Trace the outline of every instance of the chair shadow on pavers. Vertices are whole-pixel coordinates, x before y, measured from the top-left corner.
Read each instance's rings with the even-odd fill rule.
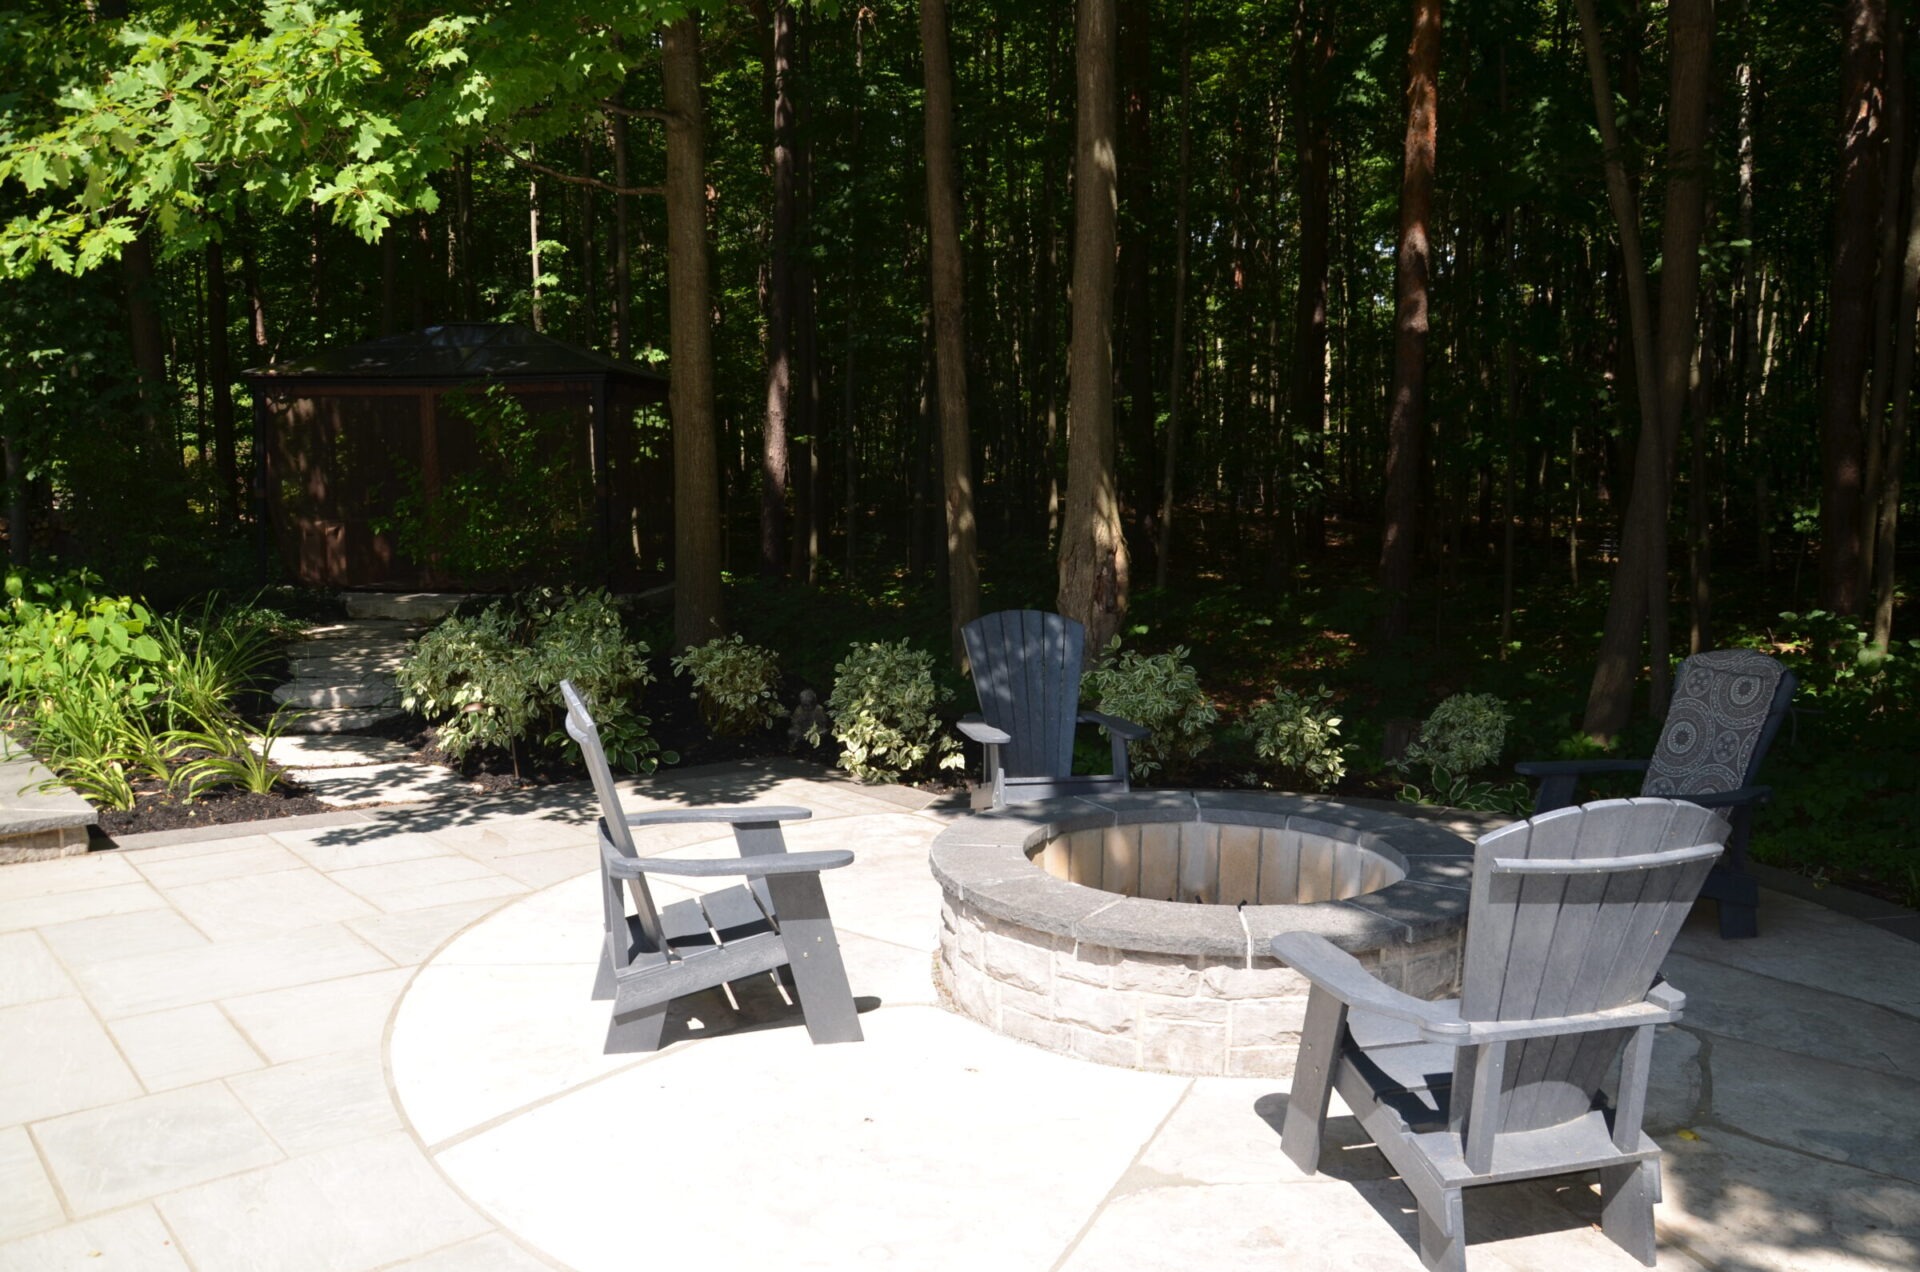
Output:
[[[993,612],[964,625],[963,637],[981,713],[961,718],[956,728],[983,748],[984,780],[973,801],[976,808],[1094,793],[1127,792],[1130,788],[1129,745],[1150,735],[1143,725],[1078,707],[1086,628],[1076,620],[1041,610]],[[1105,728],[1111,744],[1111,768],[1108,774],[1074,775],[1072,769],[1076,726],[1085,723]]]
[[[1639,797],[1558,810],[1497,830],[1478,841],[1460,998],[1439,1003],[1415,999],[1377,980],[1360,963],[1320,936],[1295,932],[1272,938],[1273,954],[1312,982],[1281,1148],[1303,1171],[1316,1173],[1326,1139],[1330,1092],[1336,1090],[1414,1196],[1421,1258],[1434,1272],[1465,1272],[1464,1190],[1475,1186],[1598,1170],[1604,1235],[1650,1267],[1656,1262],[1652,1207],[1660,1195],[1660,1149],[1641,1129],[1656,1026],[1679,1020],[1685,995],[1656,979],[1682,921],[1731,831],[1723,815],[1683,801]],[[1611,1100],[1603,1089],[1618,1063]]]
[[[1678,668],[1667,716],[1653,756],[1647,760],[1602,758],[1525,762],[1515,766],[1520,775],[1540,779],[1533,812],[1537,815],[1576,803],[1581,778],[1606,773],[1645,773],[1639,794],[1684,799],[1709,808],[1726,809],[1732,828],[1725,855],[1708,876],[1700,896],[1717,901],[1722,938],[1757,936],[1758,885],[1746,868],[1748,839],[1755,808],[1771,799],[1771,789],[1754,781],[1791,704],[1797,677],[1776,659],[1754,650],[1711,650],[1690,656]]]
[[[810,810],[785,806],[701,807],[637,814],[624,813],[594,720],[573,684],[562,682],[567,732],[581,747],[601,808],[598,831],[605,932],[592,998],[614,1002],[605,1050],[608,1054],[659,1050],[673,1001],[739,981],[777,972],[798,1000],[806,1027],[814,1043],[860,1042],[862,1034],[819,875],[853,862],[850,850],[786,853],[780,823],[810,818]],[[740,856],[721,859],[645,858],[637,854],[632,832],[639,828],[686,823],[718,823],[732,827]],[[745,876],[742,884],[658,907],[646,881],[650,875],[692,880]]]

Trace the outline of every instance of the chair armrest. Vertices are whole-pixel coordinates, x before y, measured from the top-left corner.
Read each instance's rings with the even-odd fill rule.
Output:
[[[1770,786],[1756,785],[1720,792],[1675,794],[1672,798],[1684,800],[1709,809],[1722,808],[1734,808],[1762,804],[1770,801],[1773,792]]]
[[[1130,742],[1142,740],[1150,735],[1151,729],[1133,722],[1092,710],[1081,710],[1077,716],[1077,722],[1095,724],[1107,729],[1109,733]]]
[[[632,828],[689,823],[756,824],[805,820],[812,818],[811,810],[795,806],[730,806],[696,807],[624,815],[625,824]]]
[[[1669,983],[1662,981],[1656,983],[1648,992],[1645,1001],[1670,1013],[1677,1019],[1683,1010],[1686,1002],[1686,995]]]
[[[1419,1026],[1421,1034],[1435,1041],[1463,1041],[1467,1025],[1438,1004],[1415,998],[1380,982],[1353,957],[1318,935],[1295,932],[1272,937],[1271,947],[1275,956],[1348,1007],[1359,1008]]]
[[[1643,759],[1602,759],[1601,758],[1557,761],[1528,761],[1515,764],[1515,771],[1523,776],[1544,778],[1578,776],[1613,773],[1644,772],[1650,761]]]
[[[975,715],[963,718],[956,722],[957,729],[970,740],[983,745],[1009,745],[1012,740],[1011,735],[1005,731],[989,724]]]
[[[791,854],[766,854],[747,857],[714,859],[627,858],[610,844],[602,841],[602,859],[608,874],[616,878],[639,878],[646,875],[664,875],[686,877],[764,876],[817,873],[851,864],[855,856],[850,850],[840,849]]]

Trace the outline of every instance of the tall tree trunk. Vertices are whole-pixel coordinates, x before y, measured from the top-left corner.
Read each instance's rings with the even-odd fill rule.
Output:
[[[793,241],[795,190],[795,166],[793,81],[796,34],[795,10],[789,0],[781,0],[772,10],[773,145],[771,163],[773,201],[772,236],[767,289],[767,352],[766,413],[762,438],[760,519],[760,573],[767,578],[781,578],[786,568],[786,504],[789,479],[789,438],[792,420],[791,330],[793,310]]]
[[[131,354],[138,390],[138,411],[142,430],[141,453],[146,463],[157,467],[158,472],[171,473],[179,467],[180,455],[174,447],[166,422],[167,374],[165,355],[165,335],[156,301],[158,291],[149,231],[145,231],[125,244],[121,257]]]
[[[1895,554],[1900,496],[1910,416],[1916,348],[1916,321],[1920,316],[1920,149],[1916,149],[1911,173],[1906,237],[1894,323],[1896,332],[1891,390],[1892,414],[1885,433],[1880,489],[1868,492],[1876,505],[1874,569],[1875,598],[1871,634],[1872,648],[1883,656],[1890,648],[1895,600]]]
[[[545,328],[542,283],[539,190],[537,178],[528,181],[528,258],[530,274],[531,324],[535,331],[543,332]]]
[[[209,240],[206,250],[208,341],[208,376],[211,386],[213,446],[219,505],[223,521],[231,526],[238,518],[240,492],[235,447],[235,427],[230,350],[228,342],[230,319],[229,295],[223,246],[218,238]]]
[[[924,135],[934,350],[944,479],[951,648],[957,666],[967,666],[961,629],[979,615],[979,583],[971,453],[965,337],[964,267],[959,230],[960,208],[953,139],[953,81],[945,0],[921,0],[920,23],[925,71]]]
[[[614,211],[614,236],[612,269],[613,347],[616,358],[627,359],[632,353],[631,289],[631,214],[629,196],[617,192],[612,196]],[[608,118],[615,186],[620,192],[630,187],[628,122],[625,116],[615,113]]]
[[[1182,22],[1179,155],[1178,160],[1173,309],[1168,388],[1168,420],[1165,437],[1161,492],[1154,563],[1156,588],[1165,588],[1168,582],[1171,534],[1185,392],[1186,314],[1189,262],[1190,179],[1192,140],[1191,115],[1191,24],[1192,0],[1183,0]]]
[[[1667,695],[1667,530],[1673,457],[1685,409],[1693,351],[1697,341],[1699,254],[1709,173],[1705,154],[1714,0],[1673,0],[1669,10],[1670,66],[1667,154],[1668,176],[1662,238],[1663,271],[1652,384],[1641,389],[1643,419],[1599,656],[1582,727],[1597,738],[1611,739],[1630,717],[1642,628],[1649,628],[1653,702],[1656,713],[1664,714]],[[1598,24],[1590,24],[1592,0],[1578,0],[1584,29],[1592,29],[1588,57],[1592,68],[1598,41]],[[1604,63],[1594,76],[1597,105],[1603,88]],[[1622,220],[1623,242],[1630,221]]]
[[[1878,220],[1878,244],[1873,313],[1873,354],[1862,437],[1863,471],[1860,505],[1861,579],[1865,590],[1876,574],[1874,565],[1882,471],[1885,415],[1888,407],[1896,336],[1894,317],[1901,272],[1902,242],[1900,215],[1904,185],[1898,176],[1905,168],[1909,127],[1908,89],[1904,63],[1906,21],[1898,19],[1889,23],[1886,48],[1885,153]]]
[[[1122,133],[1118,152],[1121,218],[1118,262],[1120,295],[1121,382],[1126,398],[1122,473],[1127,474],[1126,503],[1135,524],[1151,522],[1158,508],[1151,494],[1155,467],[1152,462],[1155,412],[1152,369],[1153,308],[1150,289],[1150,246],[1152,242],[1151,31],[1152,20],[1149,0],[1119,0],[1119,43]]]
[[[1298,0],[1289,88],[1294,108],[1295,179],[1300,207],[1298,279],[1294,310],[1294,337],[1290,373],[1290,431],[1304,449],[1299,468],[1312,488],[1297,494],[1293,512],[1299,539],[1312,549],[1324,545],[1323,460],[1326,425],[1327,352],[1327,299],[1330,217],[1330,128],[1329,75],[1334,48],[1334,29],[1326,0]]]
[[[1129,599],[1129,559],[1121,519],[1116,477],[1111,336],[1116,245],[1115,96],[1115,0],[1078,0],[1076,11],[1076,77],[1075,224],[1069,352],[1068,483],[1060,540],[1058,610],[1085,624],[1091,655],[1096,655],[1124,621]]]
[[[704,163],[705,119],[700,87],[698,19],[690,15],[663,28],[662,65],[666,127],[666,167],[664,189],[667,214],[671,369],[670,404],[673,438],[675,553],[675,649],[705,642],[723,630],[724,610],[721,585],[722,533],[715,437],[714,383]]]
[[[1441,0],[1412,0],[1413,29],[1408,54],[1407,114],[1396,270],[1395,354],[1388,423],[1385,517],[1381,561],[1381,584],[1389,599],[1382,634],[1389,640],[1407,635],[1408,608],[1418,537],[1419,492],[1425,424],[1425,361],[1429,321],[1430,221],[1437,143],[1437,84],[1442,21]]]
[[[1864,601],[1860,515],[1864,461],[1861,419],[1863,381],[1869,364],[1877,218],[1883,167],[1886,64],[1886,0],[1846,0],[1843,11],[1842,104],[1835,203],[1829,322],[1823,370],[1820,446],[1822,468],[1820,590],[1823,607],[1842,614],[1858,614]]]

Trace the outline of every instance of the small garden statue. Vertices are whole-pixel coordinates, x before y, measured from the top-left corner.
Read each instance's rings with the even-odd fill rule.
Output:
[[[791,713],[788,734],[790,746],[796,750],[804,746],[810,748],[819,746],[826,735],[830,722],[830,718],[825,708],[819,703],[817,694],[812,689],[804,689],[800,692],[798,704]]]

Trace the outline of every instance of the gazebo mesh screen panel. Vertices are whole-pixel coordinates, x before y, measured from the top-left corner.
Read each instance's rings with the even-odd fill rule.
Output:
[[[264,514],[287,572],[309,586],[388,588],[442,587],[499,588],[535,580],[600,582],[627,590],[659,582],[671,553],[671,476],[664,378],[510,325],[466,324],[395,337],[247,373],[255,394]]]

